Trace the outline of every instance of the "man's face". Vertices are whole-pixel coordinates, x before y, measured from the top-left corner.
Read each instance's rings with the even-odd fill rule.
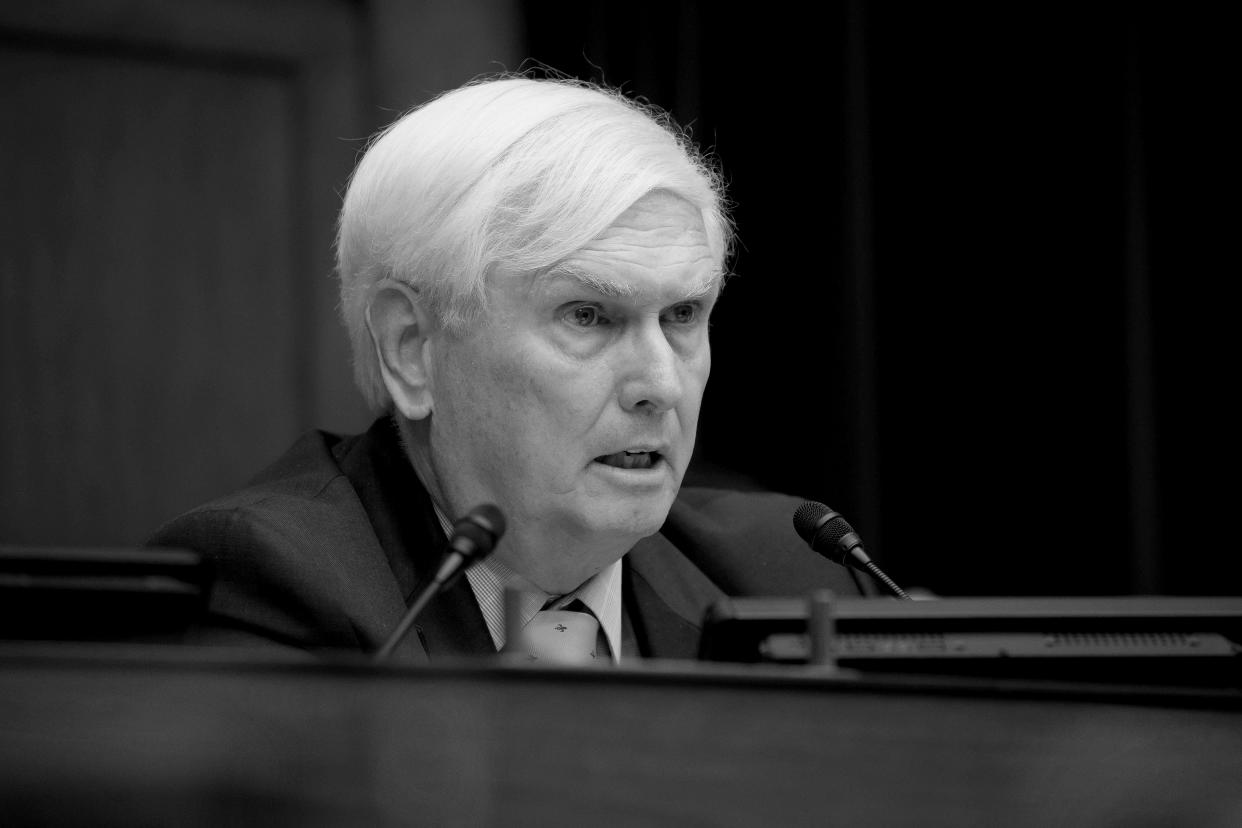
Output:
[[[719,289],[719,263],[709,249],[699,212],[680,198],[658,192],[641,199],[600,236],[547,273],[532,277],[497,277],[490,287],[488,314],[464,335],[439,333],[431,340],[432,394],[430,453],[437,481],[448,507],[458,514],[482,502],[495,502],[506,514],[511,529],[565,548],[531,550],[514,539],[511,565],[549,591],[565,588],[530,570],[580,570],[588,562],[574,561],[575,550],[605,541],[631,542],[659,530],[675,497],[693,449],[701,400],[710,369],[708,318]],[[584,577],[611,561],[590,562]]]

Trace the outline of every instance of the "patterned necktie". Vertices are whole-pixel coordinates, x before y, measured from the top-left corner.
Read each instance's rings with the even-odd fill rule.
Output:
[[[535,614],[519,633],[519,639],[512,649],[525,654],[530,661],[559,665],[596,663],[600,659],[607,662],[607,655],[598,653],[597,645],[600,629],[599,622],[582,602],[574,601],[568,607],[558,610],[544,610]]]

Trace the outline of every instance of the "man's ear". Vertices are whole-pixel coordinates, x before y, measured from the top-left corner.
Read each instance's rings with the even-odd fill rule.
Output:
[[[419,300],[416,289],[397,281],[385,280],[372,298],[366,312],[366,320],[376,352],[383,380],[397,411],[410,420],[419,420],[428,416],[433,408],[429,339],[432,332],[431,317]]]

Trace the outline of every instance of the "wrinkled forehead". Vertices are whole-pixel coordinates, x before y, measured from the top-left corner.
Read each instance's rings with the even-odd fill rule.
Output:
[[[576,292],[596,297],[628,300],[635,305],[666,304],[715,298],[723,285],[725,256],[706,229],[702,210],[686,199],[667,190],[655,190],[641,197],[609,222],[574,249],[567,243],[558,257],[547,264],[523,270],[498,262],[487,281],[489,305],[497,290],[513,299],[522,296],[535,298]],[[554,255],[555,244],[546,250]]]
[[[667,192],[657,191],[640,198],[593,238],[538,275],[536,286],[548,283],[569,282],[608,297],[634,297],[648,293],[686,298],[707,296],[718,289],[722,273],[721,255],[713,249],[700,210],[682,198]]]

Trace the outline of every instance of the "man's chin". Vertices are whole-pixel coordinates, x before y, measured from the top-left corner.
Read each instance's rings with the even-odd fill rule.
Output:
[[[665,521],[661,518],[657,520],[629,523],[613,527],[613,534],[629,538],[634,543],[659,532]]]
[[[635,542],[658,532],[663,525],[674,500],[670,497],[656,498],[644,498],[645,502],[628,504],[612,503],[592,509],[583,522],[588,531],[602,537],[625,538]]]

